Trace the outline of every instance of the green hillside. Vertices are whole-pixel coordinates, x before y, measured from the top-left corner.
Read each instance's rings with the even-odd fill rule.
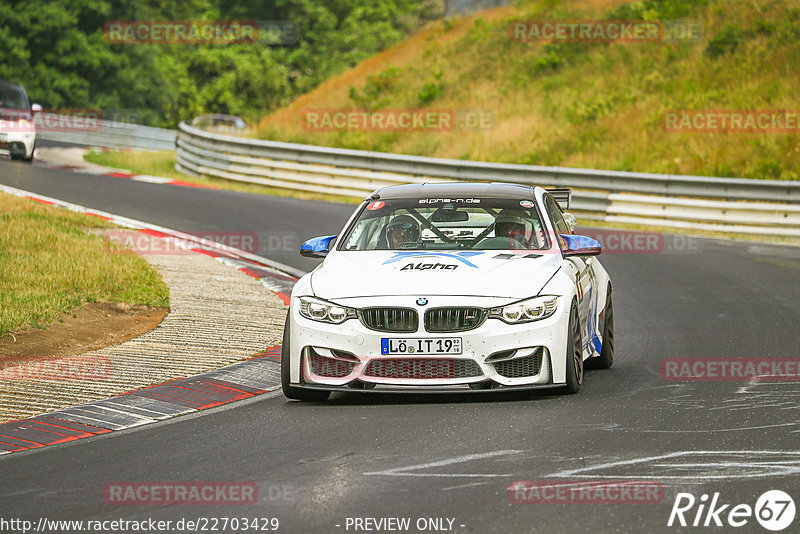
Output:
[[[319,87],[261,121],[259,138],[440,157],[622,170],[778,179],[800,179],[800,138],[795,130],[788,132],[705,132],[667,131],[663,125],[668,110],[790,110],[796,119],[800,104],[800,5],[789,0],[706,0],[651,0],[633,3],[605,0],[577,2],[542,0],[489,10],[472,16],[429,23],[423,31],[323,83]],[[522,42],[511,38],[509,26],[513,21],[598,20],[687,21],[703,29],[695,39],[619,43],[597,42]],[[487,129],[465,128],[446,131],[316,131],[303,124],[307,110],[357,109],[371,110],[408,109],[476,111],[491,119]]]

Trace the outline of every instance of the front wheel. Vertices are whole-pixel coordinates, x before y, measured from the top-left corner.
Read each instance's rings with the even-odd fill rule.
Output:
[[[330,395],[329,391],[308,390],[291,386],[290,381],[290,316],[287,314],[283,336],[281,362],[281,382],[283,394],[289,399],[312,402],[317,401],[324,401],[328,399]]]
[[[583,369],[582,342],[577,307],[573,304],[571,309],[568,330],[568,334],[566,356],[566,385],[561,392],[567,394],[574,394],[578,392],[582,383],[583,377]]]

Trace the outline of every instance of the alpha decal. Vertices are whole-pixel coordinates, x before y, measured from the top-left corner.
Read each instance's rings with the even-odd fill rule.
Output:
[[[437,270],[441,271],[448,270],[453,270],[457,269],[458,265],[453,264],[431,263],[420,263],[413,264],[415,263],[409,263],[402,267],[399,271],[420,270]]]
[[[452,253],[413,251],[404,251],[400,252],[395,252],[391,258],[382,263],[384,265],[394,263],[405,259],[420,258],[443,258],[454,259],[472,268],[478,268],[478,266],[471,262],[469,258],[482,255],[483,251],[464,251]]]

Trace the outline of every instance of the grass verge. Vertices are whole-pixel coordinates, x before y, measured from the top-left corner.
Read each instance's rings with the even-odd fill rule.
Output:
[[[111,224],[101,219],[39,204],[31,200],[0,193],[0,336],[25,326],[43,328],[63,313],[69,312],[87,302],[105,301],[159,307],[169,307],[169,290],[159,274],[141,256],[111,243],[100,236],[87,233],[84,229],[115,228]]]
[[[109,167],[120,169],[125,169],[134,174],[149,175],[164,177],[215,188],[240,192],[273,195],[307,200],[356,204],[360,203],[364,199],[345,196],[298,191],[238,182],[234,181],[214,178],[199,178],[185,175],[174,170],[175,158],[175,151],[91,151],[84,155],[85,161]]]

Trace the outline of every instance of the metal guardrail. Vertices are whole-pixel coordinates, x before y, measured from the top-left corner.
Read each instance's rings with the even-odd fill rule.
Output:
[[[37,132],[37,137],[48,140],[94,146],[113,148],[134,148],[154,150],[174,150],[178,131],[120,122],[97,120],[99,127],[83,128],[73,128],[62,131],[48,131],[44,130]]]
[[[800,182],[656,174],[496,163],[434,158],[344,149],[233,137],[205,132],[181,122],[177,143],[176,170],[185,174],[207,176],[297,190],[362,197],[379,187],[392,184],[446,181],[498,181],[574,189],[571,211],[579,212],[583,218],[636,224],[751,234],[765,234],[800,237]]]

